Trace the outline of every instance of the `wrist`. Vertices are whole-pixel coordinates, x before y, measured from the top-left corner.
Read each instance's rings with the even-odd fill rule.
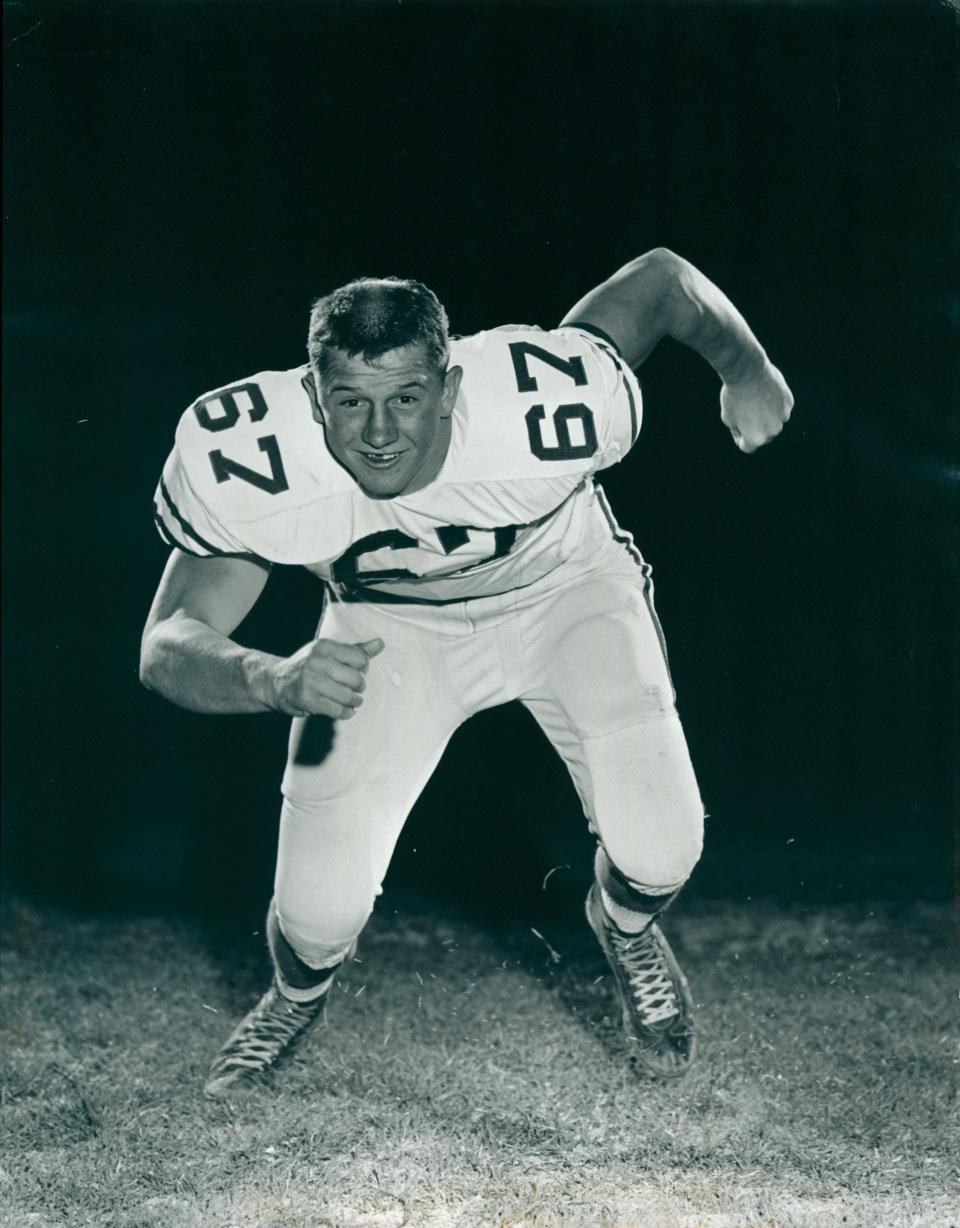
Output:
[[[251,649],[245,656],[243,662],[243,669],[249,694],[267,710],[276,711],[282,710],[279,702],[277,668],[281,659],[272,655]]]
[[[768,364],[768,358],[763,348],[758,345],[741,351],[716,368],[724,386],[733,387],[757,380],[763,375]]]

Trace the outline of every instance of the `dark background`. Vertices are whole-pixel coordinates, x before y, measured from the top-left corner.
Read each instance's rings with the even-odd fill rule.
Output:
[[[279,717],[198,717],[175,709],[137,684],[139,634],[166,552],[151,527],[150,498],[180,411],[201,391],[263,369],[300,363],[310,299],[357,274],[416,276],[436,288],[458,333],[513,320],[551,325],[584,292],[634,255],[663,244],[688,257],[731,294],[791,383],[798,406],[784,437],[754,457],[740,455],[719,423],[716,378],[698,358],[667,342],[643,367],[646,425],[633,455],[603,479],[618,515],[653,565],[682,714],[711,819],[692,894],[838,900],[887,895],[941,897],[949,890],[958,616],[956,186],[957,12],[939,3],[541,4],[26,3],[6,6],[5,861],[8,887],[81,907],[187,910],[261,908],[270,890],[286,723]],[[516,706],[479,717],[459,733],[406,830],[387,888],[489,916],[564,914],[587,881],[591,848],[571,785],[530,718]],[[313,632],[321,586],[307,574],[279,568],[240,638],[290,652]]]

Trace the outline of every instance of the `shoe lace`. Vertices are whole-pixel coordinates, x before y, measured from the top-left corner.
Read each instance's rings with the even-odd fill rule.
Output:
[[[262,1004],[251,1016],[221,1056],[219,1065],[259,1067],[271,1060],[310,1023],[317,1017],[321,1002],[302,1004],[275,998]]]
[[[644,1022],[649,1025],[660,1023],[679,1014],[680,1006],[671,974],[652,927],[640,935],[623,935],[611,930],[611,937],[621,965],[625,971],[639,1012]]]

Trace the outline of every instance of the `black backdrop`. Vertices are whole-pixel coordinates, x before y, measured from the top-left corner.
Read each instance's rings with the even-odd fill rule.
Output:
[[[166,553],[150,527],[150,497],[179,413],[200,391],[264,368],[299,364],[310,298],[359,273],[414,275],[437,289],[459,333],[506,321],[554,323],[576,298],[634,254],[664,244],[693,260],[731,294],[793,384],[798,406],[785,436],[753,458],[738,454],[719,423],[716,378],[696,357],[665,344],[643,368],[647,418],[639,447],[603,484],[652,565],[683,716],[711,818],[695,891],[788,897],[944,892],[948,882],[957,611],[956,246],[952,244],[958,16],[946,3],[816,3],[36,3],[26,0],[7,17],[5,540],[5,866],[17,888],[94,907],[259,908],[269,891],[285,730],[280,717],[203,718],[178,711],[138,687],[139,631]],[[478,718],[457,736],[407,829],[389,882],[440,901],[506,912],[566,903],[585,880],[590,851],[572,789],[531,721],[513,707]],[[309,575],[280,569],[241,638],[289,652],[312,633],[321,588]]]

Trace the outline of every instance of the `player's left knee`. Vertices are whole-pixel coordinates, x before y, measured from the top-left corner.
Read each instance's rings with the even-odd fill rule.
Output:
[[[683,821],[671,829],[668,839],[650,843],[641,848],[633,850],[628,858],[620,858],[626,863],[624,869],[630,880],[659,890],[678,889],[690,876],[702,855],[704,818],[701,806],[688,812]]]
[[[611,859],[627,879],[657,889],[675,888],[687,880],[701,854],[705,812],[679,720],[674,712],[669,717],[589,742],[586,756],[591,786],[592,823]]]
[[[615,863],[603,845],[598,844],[595,860],[595,878],[613,902],[630,911],[656,916],[668,906],[684,886],[696,863],[696,857],[687,862],[676,861],[668,865],[659,866],[648,860],[637,860],[632,864],[628,861],[623,865]]]
[[[669,841],[629,841],[622,839],[605,842],[598,846],[596,865],[597,878],[613,898],[627,907],[637,907],[636,895],[649,896],[655,899],[673,895],[682,888],[692,873],[701,855],[703,840],[703,817],[702,809],[690,816],[688,821],[678,830],[672,831]]]

